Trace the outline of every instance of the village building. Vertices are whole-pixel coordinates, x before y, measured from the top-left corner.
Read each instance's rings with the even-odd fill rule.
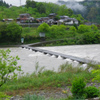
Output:
[[[36,18],[37,23],[42,23],[43,22],[42,18]]]
[[[21,23],[32,22],[34,21],[34,18],[29,15],[31,14],[26,13],[24,14],[20,14],[18,19],[17,17],[17,23]]]
[[[63,24],[62,23],[66,25],[71,25],[75,24],[78,25],[79,24],[78,20],[74,18],[70,18],[67,16],[60,16],[60,20],[58,22],[59,24]]]
[[[60,16],[60,20],[55,20],[55,18],[57,14],[53,13],[49,14],[49,16],[48,17],[44,17],[33,19],[35,18],[31,17],[31,15],[27,13],[23,14],[21,14],[20,13],[19,18],[17,18],[17,23],[27,23],[25,24],[29,23],[27,24],[31,23],[30,24],[35,22],[38,23],[43,23],[44,22],[50,25],[56,24],[60,24],[71,25],[75,24],[78,25],[79,23],[77,19],[73,18],[69,18],[69,16],[65,16],[64,14],[64,16]]]
[[[54,19],[55,18],[57,14],[55,13],[50,13],[48,17],[51,19]]]
[[[9,18],[7,19],[3,19],[2,22],[5,22],[9,23],[15,20],[11,19],[13,18]]]

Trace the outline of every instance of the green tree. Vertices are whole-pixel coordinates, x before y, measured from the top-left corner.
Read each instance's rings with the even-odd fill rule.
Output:
[[[5,1],[1,0],[0,1],[0,6],[2,6],[9,7],[9,6]]]
[[[96,8],[94,7],[92,7],[89,12],[87,17],[89,21],[91,19],[92,19],[92,23],[93,21],[96,17],[98,13]]]
[[[7,40],[7,32],[6,27],[7,29],[7,24],[5,23],[0,23],[0,42],[5,42],[3,41]]]
[[[6,28],[7,32],[7,36],[10,41],[14,42],[18,42],[19,39],[20,41],[22,31],[22,27],[15,23],[11,23],[7,25],[7,30]]]
[[[38,3],[33,0],[26,0],[26,7],[29,8],[30,7],[35,8],[36,7],[36,3]]]
[[[38,13],[39,11],[42,15],[42,13],[46,13],[45,5],[42,3],[37,3],[36,8],[37,6]]]
[[[55,20],[59,20],[60,19],[59,15],[56,15],[54,19]]]
[[[9,42],[7,41],[12,42],[18,42],[20,40],[22,31],[22,27],[15,23],[11,23],[7,24],[5,23],[1,23],[0,26],[0,42]]]
[[[38,28],[37,30],[40,32],[45,32],[49,31],[49,25],[46,23],[42,23]]]
[[[73,14],[73,13],[72,9],[68,8],[68,16],[72,16]]]
[[[76,32],[78,30],[73,26],[69,28],[71,29],[69,30]]]
[[[67,7],[65,6],[67,5],[61,5],[59,10],[58,13],[60,15],[69,15],[69,13],[67,12],[69,12]]]
[[[15,73],[15,71],[16,71],[20,72],[21,70],[21,66],[17,66],[17,60],[19,60],[19,57],[18,56],[14,57],[13,57],[9,55],[11,51],[8,49],[4,51],[3,49],[0,49],[0,87],[4,84],[10,79],[16,79],[18,74]]]
[[[92,27],[85,25],[80,25],[78,28],[78,32],[81,33],[89,32],[91,28]]]
[[[59,5],[52,3],[44,3],[46,10],[46,15],[49,15],[51,13],[57,13],[59,10]]]

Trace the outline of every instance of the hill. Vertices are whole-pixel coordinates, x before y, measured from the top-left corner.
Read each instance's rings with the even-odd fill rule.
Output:
[[[86,19],[92,22],[99,23],[100,23],[100,16],[99,18],[100,14],[100,1],[98,0],[86,0],[78,2],[76,1],[69,1],[71,0],[66,1],[62,0],[58,0],[58,4],[62,4],[63,5],[64,4],[69,8],[73,10],[74,14],[80,14]]]

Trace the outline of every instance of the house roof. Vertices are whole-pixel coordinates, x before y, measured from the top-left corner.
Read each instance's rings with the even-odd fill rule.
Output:
[[[27,15],[31,15],[27,13],[23,13],[25,14],[19,14],[21,15],[25,15],[23,16]]]
[[[60,18],[69,18],[69,16],[60,16]]]
[[[50,13],[49,16],[55,16],[57,14],[55,13]]]

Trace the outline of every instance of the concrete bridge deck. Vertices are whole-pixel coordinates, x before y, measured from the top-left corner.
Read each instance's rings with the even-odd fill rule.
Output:
[[[86,64],[91,62],[91,63],[98,63],[99,61],[96,61],[96,60],[92,59],[92,61],[90,59],[82,58],[81,57],[74,56],[71,53],[69,56],[67,53],[65,53],[64,51],[62,52],[61,51],[59,52],[59,48],[61,48],[61,46],[55,47],[54,48],[56,48],[56,53],[55,50],[53,50],[52,49],[50,50],[50,48],[53,48],[53,47],[49,47],[49,49],[47,49],[48,47],[45,47],[45,49],[43,47],[37,48],[37,47],[31,47],[31,45],[23,45],[22,48],[31,49],[32,51],[44,53],[43,54],[49,54],[49,55],[52,55],[55,56],[56,58],[59,57],[59,56],[62,57],[63,59],[70,59],[74,61],[78,61],[79,63],[83,63],[84,64],[84,63]],[[79,45],[74,45],[74,48],[76,52],[79,52],[79,48],[78,47],[81,47]],[[84,45],[82,47],[85,47],[83,50],[88,46],[89,47],[88,45]],[[69,51],[67,49],[66,50],[64,49],[64,46],[62,46],[62,50],[64,49],[65,51]],[[65,46],[71,48],[72,46]],[[70,51],[74,52],[72,51],[73,49],[72,50],[70,49]],[[91,53],[92,56],[93,52]],[[98,46],[100,46],[99,44]],[[93,48],[91,50],[95,48]],[[90,46],[91,47],[92,45]],[[77,46],[77,49],[76,46]],[[99,50],[99,49],[96,49]],[[82,53],[82,50],[81,53]],[[33,45],[33,44],[32,45]],[[89,49],[89,48],[88,49]],[[61,50],[61,49],[60,49]],[[100,53],[99,53],[100,54]],[[87,58],[88,58],[88,57]]]

